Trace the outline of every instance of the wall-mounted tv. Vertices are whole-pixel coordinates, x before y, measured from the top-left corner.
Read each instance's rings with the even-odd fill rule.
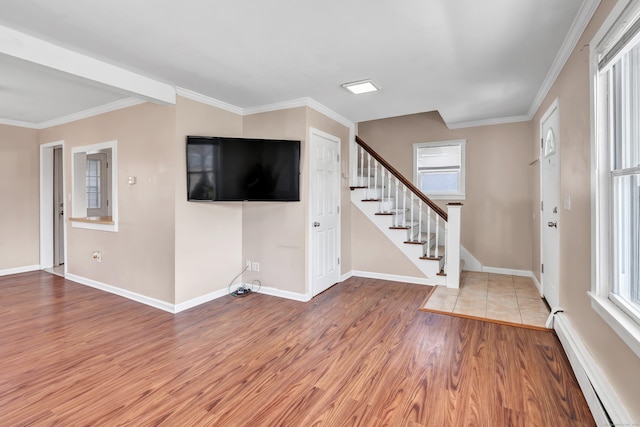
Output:
[[[300,201],[300,141],[227,137],[187,136],[186,147],[187,169],[187,197],[189,201]]]

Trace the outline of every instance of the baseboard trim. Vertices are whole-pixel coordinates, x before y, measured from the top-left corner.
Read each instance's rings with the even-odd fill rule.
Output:
[[[36,271],[41,269],[39,265],[29,265],[31,266],[26,266],[7,269],[0,270],[0,276],[4,276],[9,275],[22,273]]]
[[[532,277],[532,271],[503,268],[492,267],[482,266],[482,272],[509,275],[525,277]]]
[[[543,291],[542,286],[533,272],[531,272],[531,278],[538,290],[541,296],[543,295]]]
[[[209,293],[174,305],[173,308],[173,314],[178,313],[192,308],[197,306],[214,300],[227,295],[229,290],[227,288],[215,291]]]
[[[340,281],[342,282],[352,277],[354,272],[350,271],[341,276]]]
[[[554,320],[554,328],[569,360],[593,416],[598,426],[623,425],[638,425],[631,417],[626,409],[621,403],[606,377],[593,359],[565,313],[558,313]]]
[[[307,302],[311,300],[311,295],[298,293],[279,289],[271,287],[262,286],[254,290],[255,292],[267,295],[298,301],[303,302]],[[252,284],[245,284],[246,287],[252,288]]]
[[[376,279],[393,281],[398,282],[408,283],[432,286],[439,286],[436,284],[430,283],[429,279],[389,274],[353,270],[349,273],[347,273],[351,275],[349,277],[353,276]]]
[[[67,273],[64,278],[74,282],[120,296],[170,313],[175,314],[175,308],[174,304],[159,300],[133,292],[97,281],[72,274]]]

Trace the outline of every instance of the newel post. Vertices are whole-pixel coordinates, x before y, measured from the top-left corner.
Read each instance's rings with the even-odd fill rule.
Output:
[[[447,255],[446,266],[446,288],[459,288],[460,284],[460,241],[461,213],[462,203],[447,203],[448,225],[448,229],[446,245]]]

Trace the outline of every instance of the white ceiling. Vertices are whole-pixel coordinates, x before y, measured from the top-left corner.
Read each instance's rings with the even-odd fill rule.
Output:
[[[237,0],[183,0],[179,1],[128,0],[3,0],[0,4],[0,26],[110,64],[176,88],[180,87],[245,109],[309,97],[353,122],[437,110],[450,126],[523,120],[531,117],[599,0],[327,0],[281,0],[259,1]],[[41,61],[30,51],[28,60],[14,57],[19,37],[0,36],[0,121],[38,125],[142,93],[108,79],[94,79],[72,55],[67,62],[77,62],[78,73],[63,66],[56,70],[35,63],[49,64],[50,57]],[[371,78],[381,86],[380,92],[354,96],[342,88],[341,83]]]

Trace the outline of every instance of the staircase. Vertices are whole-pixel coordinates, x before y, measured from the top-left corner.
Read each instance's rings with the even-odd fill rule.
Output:
[[[446,212],[432,201],[389,164],[360,138],[356,136],[355,145],[352,149],[352,165],[351,200],[403,253],[425,276],[430,284],[458,288],[460,276],[460,203],[448,203]]]

